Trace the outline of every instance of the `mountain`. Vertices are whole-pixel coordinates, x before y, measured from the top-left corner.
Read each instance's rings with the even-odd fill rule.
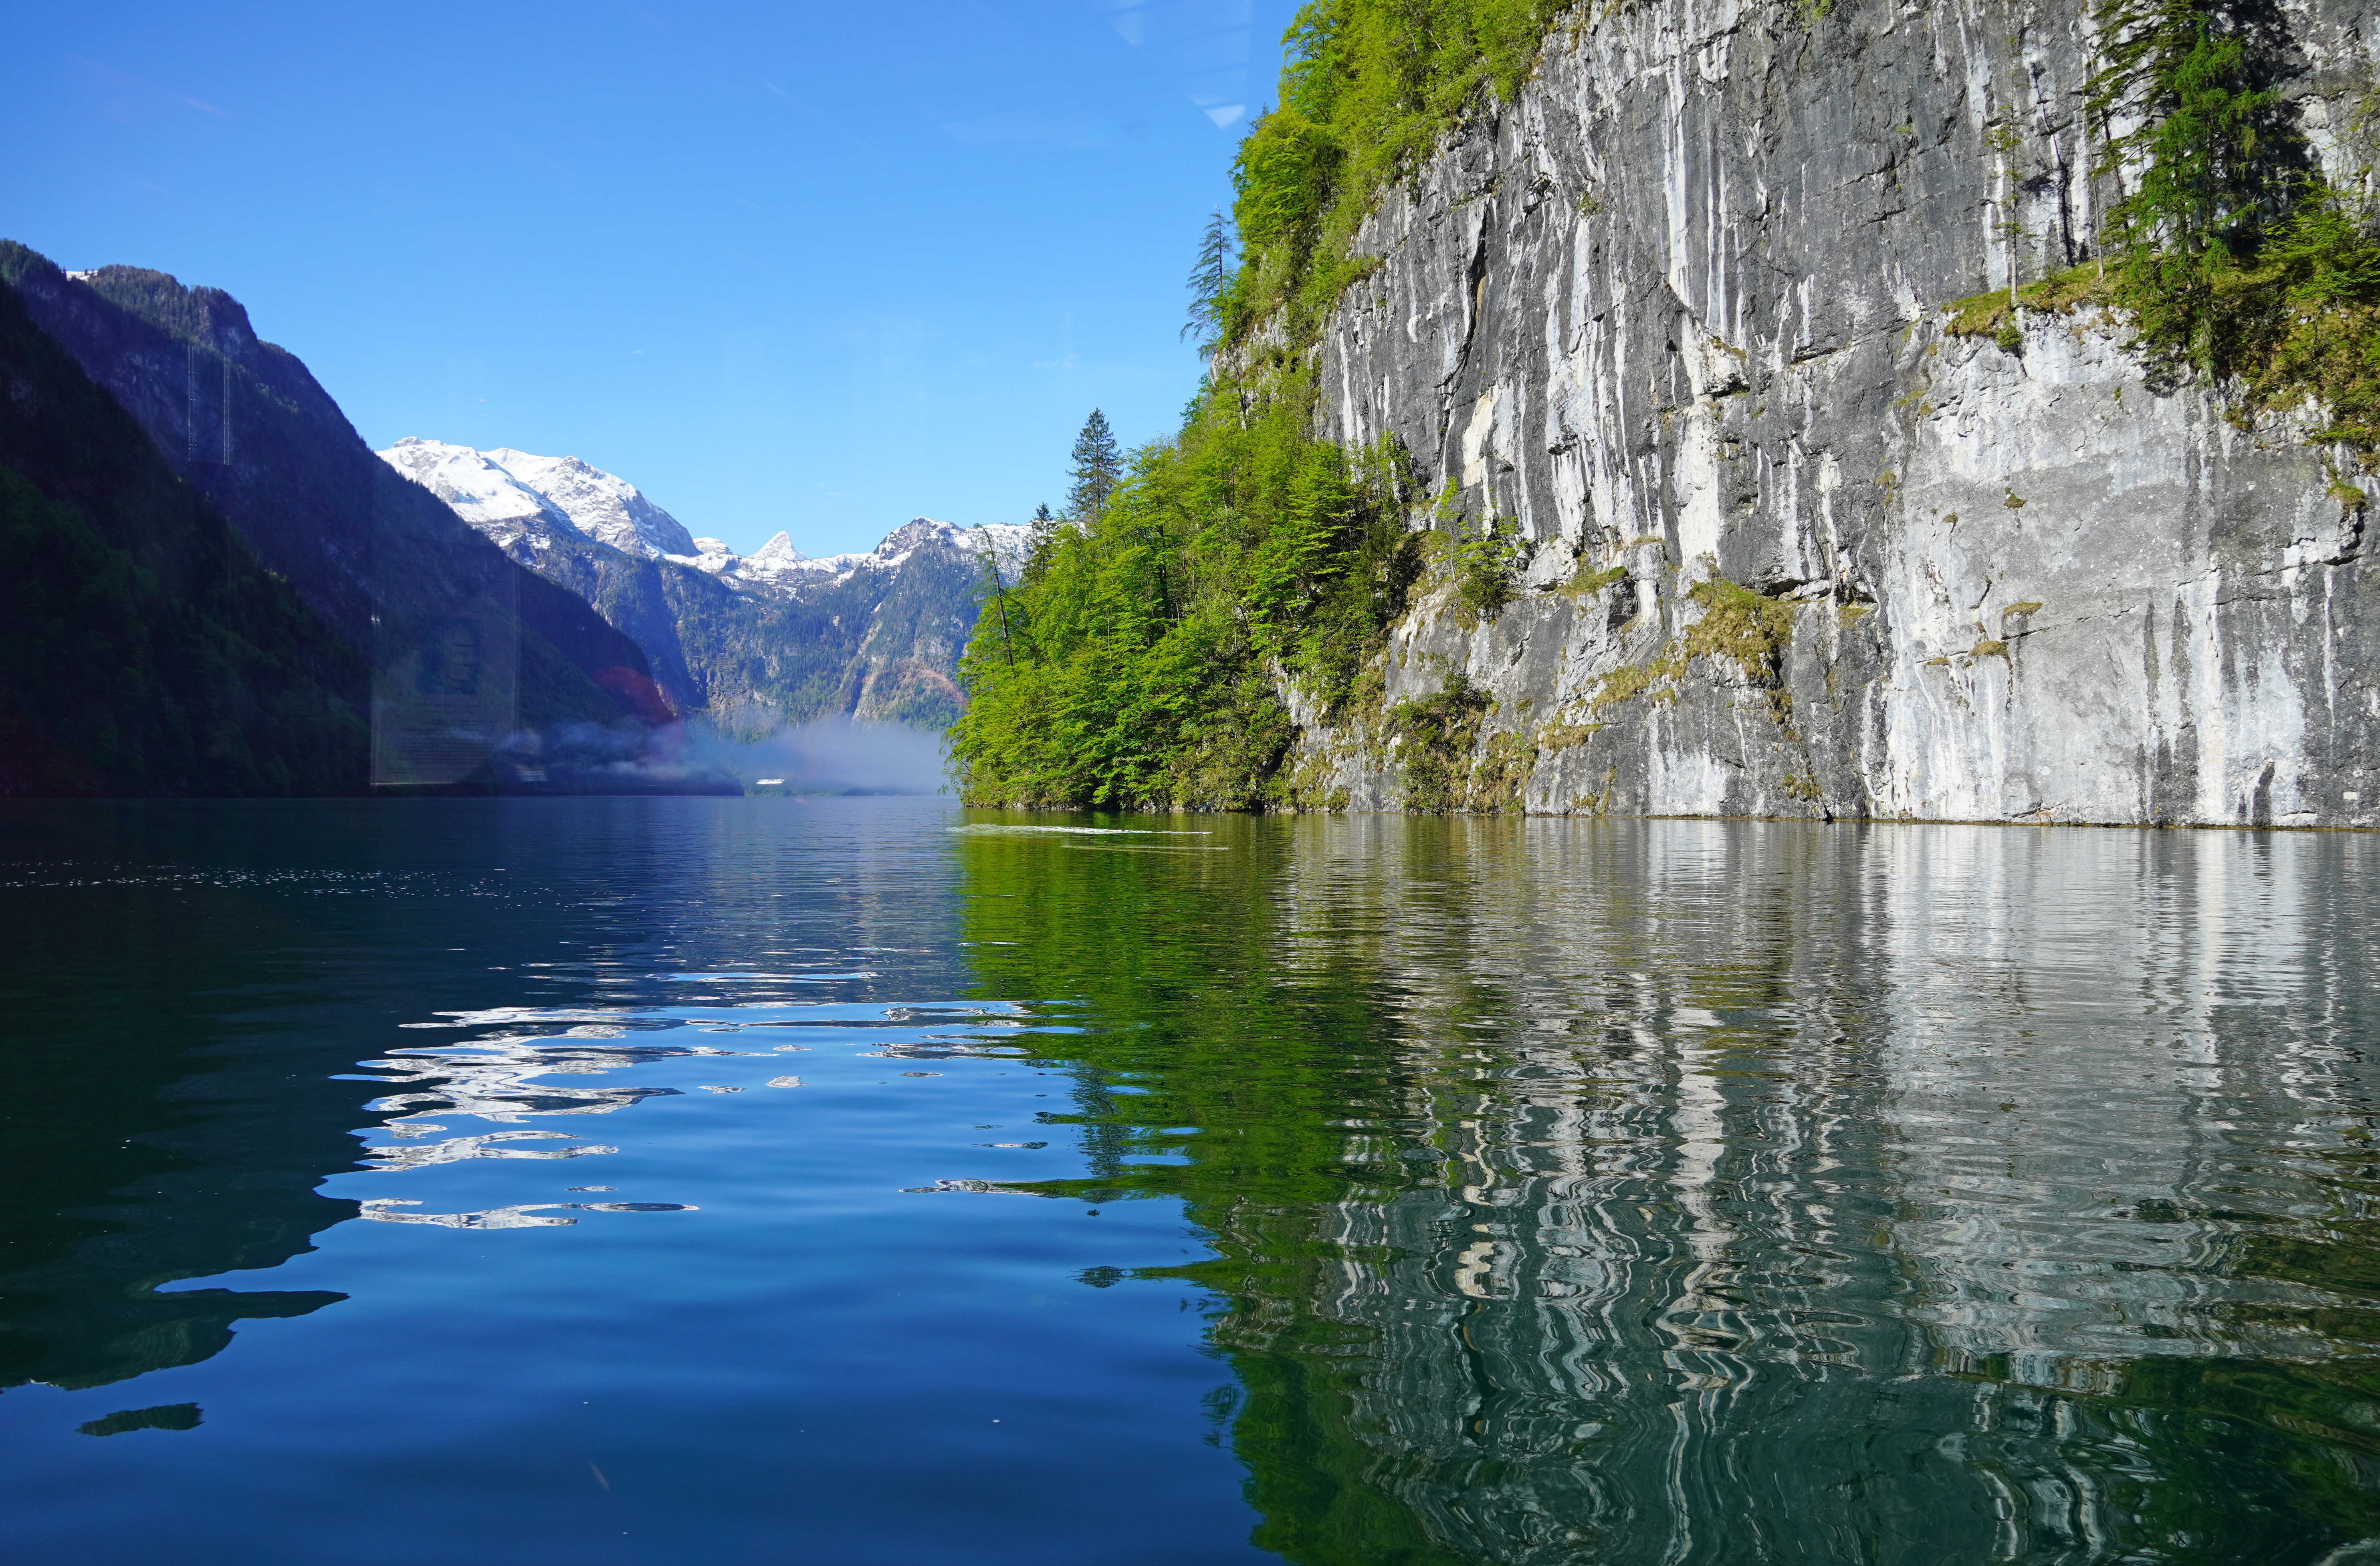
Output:
[[[381,464],[296,355],[257,337],[244,307],[221,290],[186,287],[165,273],[118,265],[69,275],[25,247],[0,241],[0,271],[36,324],[131,416],[164,462],[365,668],[364,684],[342,693],[351,704],[370,690],[377,717],[373,777],[380,781],[456,782],[510,737],[558,765],[613,767],[642,753],[652,730],[674,719],[640,647],[578,597],[510,560],[435,500]],[[441,657],[468,681],[441,682],[431,666]]]
[[[268,571],[223,515],[173,471],[142,428],[32,319],[19,292],[0,282],[0,796],[319,794],[357,791],[365,782],[369,666],[284,579]]]
[[[696,555],[698,544],[677,520],[648,500],[635,487],[575,457],[544,457],[501,448],[484,451],[409,438],[378,454],[392,466],[431,489],[474,528],[504,548],[524,536],[540,537],[553,531],[589,538],[628,554],[645,557]]]
[[[1214,301],[1214,381],[1081,529],[1061,529],[1010,607],[1028,629],[1013,668],[989,644],[952,748],[971,801],[2202,825],[2380,827],[2380,553],[2368,547],[2380,433],[2380,235],[2366,104],[2380,86],[2370,4],[2179,6],[1995,0],[1937,7],[1872,0],[1503,6],[1494,52],[1437,11],[1366,3],[1328,11],[1238,154],[1243,270]]]
[[[698,537],[626,481],[578,460],[408,438],[378,453],[392,469],[414,480],[513,559],[579,596],[648,650],[660,688],[675,705],[746,733],[835,715],[941,729],[965,708],[955,672],[995,560],[1003,581],[1014,582],[1029,529],[1002,524],[968,529],[920,517],[897,529],[869,552],[804,558],[783,532],[747,557],[715,538]]]

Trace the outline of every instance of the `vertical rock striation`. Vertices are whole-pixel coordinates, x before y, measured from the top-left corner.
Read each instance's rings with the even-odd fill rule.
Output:
[[[2286,427],[2239,428],[2206,389],[2148,377],[2107,315],[2023,310],[1999,337],[1953,334],[1945,305],[2082,262],[2118,185],[2082,107],[2095,60],[2088,0],[1792,3],[1658,0],[1573,11],[1513,102],[1487,105],[1370,217],[1357,245],[1378,268],[1342,299],[1318,350],[1323,432],[1349,444],[1393,435],[1442,498],[1475,517],[1510,517],[1531,547],[1518,597],[1492,618],[1465,615],[1450,589],[1426,594],[1390,635],[1386,701],[1429,699],[1458,674],[1495,701],[1475,741],[1469,802],[1552,812],[2309,825],[2380,825],[2380,637],[2361,480],[2349,453],[2308,441],[2320,409]],[[2309,0],[2275,6],[2289,37],[2297,113],[2334,179],[2350,172],[2353,114],[2374,87],[2380,5]],[[1305,713],[1298,762],[1309,796],[1364,809],[1404,801],[1396,747]]]

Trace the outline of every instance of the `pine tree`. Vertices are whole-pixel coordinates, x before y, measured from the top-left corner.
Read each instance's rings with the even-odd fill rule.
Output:
[[[1038,504],[1031,520],[1025,560],[1020,577],[1020,582],[1038,584],[1046,573],[1058,530],[1063,520],[1052,513],[1045,500]]]
[[[1085,527],[1095,523],[1109,495],[1122,476],[1122,458],[1111,428],[1101,411],[1094,408],[1072,448],[1072,487],[1068,499],[1067,518]]]
[[[2310,172],[2303,136],[2296,127],[2294,107],[2280,91],[2282,30],[2268,0],[2101,0],[2095,17],[2105,37],[2104,65],[2089,85],[2089,105],[2107,127],[2125,110],[2143,116],[2138,127],[2107,141],[2107,169],[2139,165],[2136,187],[2109,211],[2108,237],[2126,249],[2232,261],[2252,259],[2265,228],[2287,213]]]
[[[1187,318],[1180,334],[1183,340],[1193,342],[1202,358],[1212,357],[1223,336],[1224,302],[1231,277],[1232,245],[1225,214],[1220,207],[1214,211],[1204,232],[1188,282],[1191,297]]]

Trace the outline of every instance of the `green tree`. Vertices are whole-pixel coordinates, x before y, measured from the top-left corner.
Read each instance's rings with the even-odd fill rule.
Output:
[[[2124,246],[2156,247],[2192,259],[2218,251],[2226,260],[2252,259],[2266,227],[2290,210],[2307,173],[2306,151],[2290,106],[2276,86],[2282,70],[2278,21],[2265,0],[2102,0],[2097,18],[2107,40],[2090,99],[2103,124],[2126,110],[2145,116],[2137,128],[2107,141],[2111,166],[2137,165],[2137,185],[2110,213],[2110,236]]]
[[[1220,206],[1211,214],[1201,239],[1188,283],[1191,298],[1186,319],[1179,333],[1183,340],[1193,342],[1202,358],[1212,358],[1223,336],[1226,301],[1232,285],[1233,247],[1227,216]]]
[[[2284,220],[2307,186],[2306,144],[2277,84],[2280,72],[2277,22],[2265,0],[2103,0],[2096,16],[2107,41],[2089,102],[2105,126],[2121,114],[2141,116],[2137,127],[2107,140],[2107,167],[2134,175],[2133,190],[2110,211],[2105,235],[2113,254],[2117,298],[2133,313],[2143,347],[2175,368],[2188,363],[2218,379],[2234,373],[2262,347],[2243,342],[2228,279],[2256,261],[2269,229]]]
[[[1068,518],[1080,526],[1093,526],[1123,472],[1123,457],[1102,411],[1094,408],[1078,435],[1072,450],[1072,485],[1068,500]]]
[[[1025,561],[1018,578],[1021,584],[1036,584],[1046,574],[1058,532],[1062,519],[1052,512],[1047,501],[1038,504],[1031,520]]]
[[[2173,379],[2194,373],[2216,384],[2241,416],[2318,404],[2329,421],[2315,439],[2380,447],[2380,240],[2368,202],[2323,180],[2297,110],[2281,88],[2290,69],[2287,22],[2275,0],[2102,0],[2095,14],[2104,43],[2088,102],[2107,138],[2106,167],[2131,179],[2131,192],[2108,213],[2103,295],[2130,313],[2139,346],[2152,368]]]
[[[1279,772],[1293,726],[1269,672],[1278,668],[1328,710],[1378,705],[1377,679],[1366,685],[1361,672],[1422,567],[1420,540],[1402,525],[1412,489],[1401,454],[1390,446],[1349,453],[1310,433],[1311,383],[1293,375],[1265,391],[1228,381],[1199,400],[1181,435],[1141,449],[1092,517],[1054,530],[1007,600],[1014,661],[991,616],[980,621],[960,672],[973,704],[952,735],[956,777],[969,801],[1121,805],[1162,801],[1213,808],[1252,808],[1286,796]]]
[[[1292,341],[1309,334],[1342,290],[1374,264],[1354,252],[1354,233],[1380,189],[1416,165],[1439,134],[1493,93],[1509,101],[1533,65],[1561,0],[1309,0],[1282,39],[1286,54],[1278,109],[1257,116],[1235,158],[1233,217],[1243,254],[1220,308],[1222,342],[1236,342],[1284,307]]]

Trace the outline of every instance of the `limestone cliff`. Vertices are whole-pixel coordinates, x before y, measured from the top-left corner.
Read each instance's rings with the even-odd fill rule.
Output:
[[[2011,332],[1954,336],[1946,304],[2080,262],[2120,186],[2083,111],[2095,26],[2088,2],[1651,0],[1572,12],[1513,101],[1485,105],[1368,218],[1357,247],[1378,268],[1342,299],[1317,350],[1322,432],[1347,444],[1395,435],[1444,505],[1512,520],[1530,547],[1517,597],[1492,617],[1467,614],[1441,582],[1392,629],[1385,672],[1388,705],[1441,696],[1457,673],[1486,695],[1459,732],[1456,801],[1562,812],[2301,825],[2380,825],[2380,609],[2356,462],[2290,427],[2239,428],[2210,389],[2146,376],[2117,319],[2025,310]],[[2352,172],[2357,110],[2374,88],[2380,5],[2297,0],[2275,7],[2307,138],[2336,180]],[[1293,698],[1303,797],[1358,810],[1404,803],[1415,757],[1377,728],[1330,727]]]

